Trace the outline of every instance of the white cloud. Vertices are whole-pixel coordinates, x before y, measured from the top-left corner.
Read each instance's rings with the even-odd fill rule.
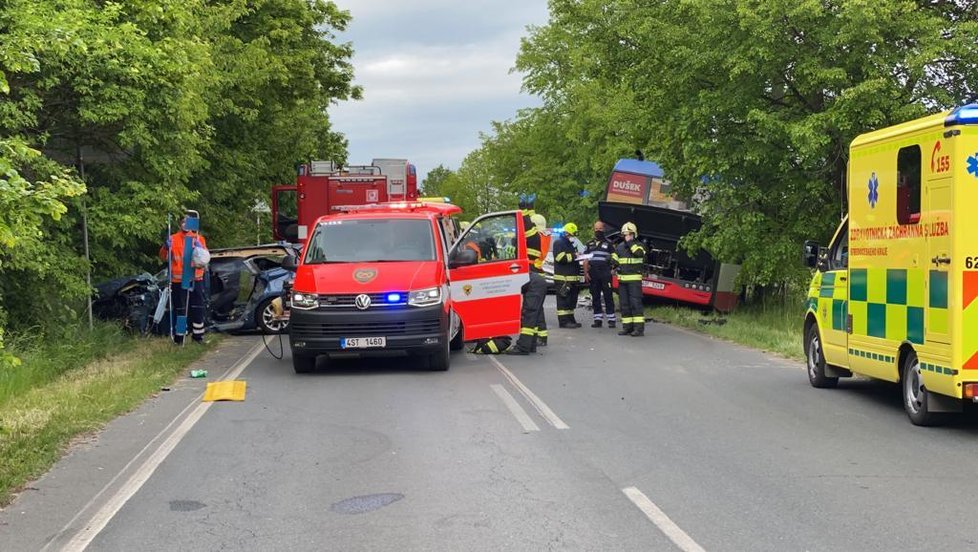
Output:
[[[393,2],[389,0],[358,0],[339,7],[351,10],[355,22],[341,39],[352,41],[356,53],[353,60],[357,84],[364,86],[364,101],[344,103],[330,110],[334,128],[346,135],[350,143],[350,162],[359,163],[374,157],[407,157],[416,163],[422,175],[439,163],[457,167],[466,154],[478,146],[478,133],[489,129],[490,121],[512,118],[520,107],[539,104],[536,99],[520,94],[521,76],[511,72],[526,25],[545,23],[547,13],[545,0],[525,1],[507,0],[463,2],[444,0]]]

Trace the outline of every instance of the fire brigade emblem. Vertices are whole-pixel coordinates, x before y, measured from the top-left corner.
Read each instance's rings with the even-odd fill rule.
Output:
[[[462,289],[465,295],[468,296],[471,294],[472,290],[472,286],[470,285],[464,285]]]
[[[354,279],[359,282],[364,284],[369,282],[373,280],[377,275],[377,271],[373,269],[356,269],[353,274]]]

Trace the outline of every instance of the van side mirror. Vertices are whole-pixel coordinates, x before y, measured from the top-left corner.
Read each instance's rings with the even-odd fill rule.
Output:
[[[803,259],[806,266],[810,268],[816,268],[818,262],[819,244],[813,240],[808,240],[804,242],[803,251]]]
[[[452,255],[449,264],[449,268],[457,268],[477,264],[478,260],[478,256],[474,250],[468,248],[464,248],[460,250],[456,250]]]
[[[820,247],[818,251],[817,263],[816,264],[816,269],[821,272],[826,272],[830,270],[829,261],[829,248]]]
[[[281,267],[287,270],[291,271],[295,271],[298,266],[298,260],[295,256],[291,255],[287,255],[282,259]]]

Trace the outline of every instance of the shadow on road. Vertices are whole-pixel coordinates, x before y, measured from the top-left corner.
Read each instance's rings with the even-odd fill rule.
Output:
[[[837,391],[845,393],[853,393],[885,410],[891,410],[902,414],[904,410],[901,387],[897,384],[875,380],[859,379],[841,379]],[[960,414],[952,414],[944,427],[949,430],[961,431],[971,435],[978,436],[978,405],[966,402],[964,412]]]

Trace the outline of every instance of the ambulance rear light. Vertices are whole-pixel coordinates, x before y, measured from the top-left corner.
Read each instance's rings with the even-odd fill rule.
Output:
[[[966,383],[963,385],[964,397],[966,399],[970,399],[974,401],[978,401],[978,383]]]

